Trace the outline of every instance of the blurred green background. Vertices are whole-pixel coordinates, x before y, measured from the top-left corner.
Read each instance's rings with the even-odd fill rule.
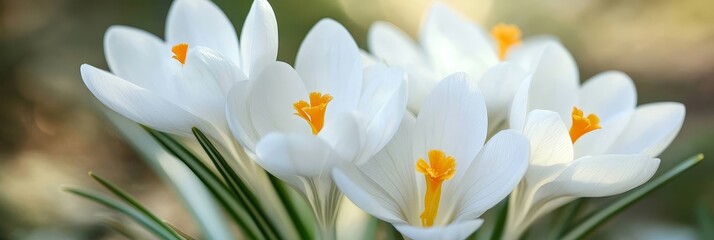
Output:
[[[61,186],[70,184],[99,190],[85,174],[92,171],[123,186],[163,217],[190,233],[197,230],[174,194],[145,166],[139,157],[121,138],[97,110],[100,106],[83,84],[79,74],[79,64],[87,63],[106,69],[102,46],[103,32],[112,24],[136,26],[162,37],[165,19],[171,1],[112,0],[1,0],[0,8],[0,239],[123,239],[100,223],[102,219],[117,217],[111,211],[60,191]],[[526,35],[546,33],[558,36],[573,53],[579,65],[582,80],[604,70],[621,70],[631,75],[637,84],[639,103],[670,101],[683,102],[687,107],[686,123],[674,143],[663,155],[660,173],[695,153],[704,152],[704,163],[657,191],[606,225],[594,238],[645,239],[664,236],[696,239],[697,227],[695,208],[699,203],[714,209],[714,161],[706,158],[714,155],[714,38],[714,0],[680,0],[582,1],[552,0],[526,1],[452,0],[447,2],[487,28],[498,22],[518,24]],[[361,47],[365,47],[366,32],[370,23],[376,20],[389,20],[415,36],[429,0],[271,0],[279,23],[280,44],[279,59],[291,63],[301,40],[314,23],[325,17],[335,18],[349,29]],[[251,4],[250,0],[215,0],[239,30]],[[607,203],[611,198],[589,202],[594,206]]]

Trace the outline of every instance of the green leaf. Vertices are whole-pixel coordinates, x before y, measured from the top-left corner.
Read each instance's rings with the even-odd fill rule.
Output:
[[[294,205],[288,189],[286,187],[282,182],[282,181],[268,173],[271,183],[276,191],[280,200],[287,211],[289,216],[297,229],[301,239],[314,239],[312,233],[301,218],[295,205]]]
[[[265,239],[265,237],[244,207],[237,200],[228,189],[228,188],[212,170],[210,169],[197,157],[193,153],[167,134],[148,128],[144,128],[151,135],[167,150],[183,162],[205,185],[227,212],[230,217],[233,218],[249,239]]]
[[[164,224],[168,226],[174,231],[180,235],[183,239],[188,240],[194,240],[196,239],[187,234],[183,232],[179,229],[171,224],[167,222],[164,222]]]
[[[188,167],[173,155],[169,153],[140,125],[112,111],[107,108],[103,107],[102,111],[110,122],[114,125],[116,129],[123,137],[138,153],[142,155],[142,160],[169,186],[174,190],[178,198],[184,205],[193,218],[200,229],[201,233],[201,239],[236,239],[234,232],[229,228],[229,224],[236,224],[231,221],[226,221],[224,211],[208,189]]]
[[[277,235],[279,231],[269,219],[255,196],[245,183],[237,174],[205,135],[199,129],[194,127],[192,131],[196,138],[219,172],[240,203],[246,208],[263,234],[265,234],[268,239],[280,239]],[[286,236],[282,236],[284,239]]]
[[[89,175],[90,176],[106,188],[116,196],[123,200],[123,201],[150,218],[159,225],[168,231],[172,233],[173,236],[180,239],[180,236],[176,233],[168,226],[164,224],[163,220],[159,219],[156,215],[152,213],[137,200],[121,189],[115,185],[100,177],[90,172]]]
[[[499,210],[495,219],[495,225],[494,225],[492,234],[490,239],[493,240],[500,240],[502,237],[503,232],[505,225],[506,220],[508,213],[508,198],[506,198],[506,199]]]
[[[587,200],[586,198],[581,198],[575,200],[561,209],[553,224],[551,224],[552,228],[549,239],[560,239],[566,231],[575,220],[581,208]]]
[[[562,240],[573,240],[582,238],[596,229],[602,224],[656,189],[669,182],[677,176],[699,163],[700,163],[703,158],[703,154],[698,154],[684,161],[675,167],[651,181],[632,191],[632,192],[606,207],[596,212],[587,218],[563,236]]]
[[[176,240],[180,240],[180,238],[176,237],[172,231],[166,229],[161,222],[157,222],[153,219],[142,212],[135,209],[127,205],[107,197],[103,194],[85,190],[70,187],[64,189],[65,191],[90,200],[114,210],[121,212],[135,221],[149,231],[161,239]]]
[[[714,239],[714,219],[710,210],[704,203],[699,203],[696,209],[696,213],[697,223],[699,228],[700,234],[700,239]]]

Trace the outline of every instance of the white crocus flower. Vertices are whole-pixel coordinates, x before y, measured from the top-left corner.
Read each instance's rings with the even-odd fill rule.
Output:
[[[348,161],[362,162],[380,150],[391,138],[398,128],[401,118],[406,110],[406,75],[403,71],[381,65],[376,65],[363,69],[357,45],[344,27],[333,20],[325,19],[317,23],[307,35],[298,52],[295,69],[282,62],[270,64],[254,79],[236,84],[230,95],[227,110],[230,126],[235,136],[246,148],[248,153],[255,156],[258,163],[269,172],[286,182],[303,194],[311,205],[322,228],[324,236],[330,238],[333,233],[336,210],[342,195],[332,182],[330,175],[332,167],[339,162]]]
[[[412,239],[464,239],[480,227],[483,221],[478,217],[507,196],[520,180],[526,170],[529,150],[528,140],[515,130],[505,130],[495,134],[484,147],[487,130],[487,110],[483,99],[476,85],[471,82],[465,74],[457,73],[441,81],[427,98],[416,120],[409,114],[403,118],[402,125],[390,143],[380,152],[364,164],[344,164],[333,171],[333,180],[349,199],[362,209],[378,218],[391,223],[405,236]]]
[[[112,73],[107,72],[86,64],[81,67],[82,77],[89,90],[103,103],[115,111],[136,122],[158,130],[185,136],[192,136],[191,127],[198,127],[226,147],[231,148],[233,144],[225,115],[226,96],[232,86],[259,71],[267,64],[275,61],[277,54],[277,28],[274,13],[266,0],[257,0],[253,3],[243,28],[240,46],[234,28],[222,11],[209,0],[175,0],[170,9],[167,19],[165,42],[146,31],[126,26],[112,26],[107,30],[104,40],[106,60]]]
[[[514,239],[539,217],[578,197],[608,196],[623,192],[639,185],[651,177],[660,162],[655,158],[671,143],[681,127],[686,110],[681,103],[650,103],[638,107],[635,86],[631,79],[623,73],[614,71],[602,73],[593,77],[580,86],[577,66],[573,58],[562,46],[550,43],[544,46],[537,61],[532,61],[534,70],[530,79],[522,83],[513,101],[509,119],[511,128],[524,131],[534,145],[536,140],[542,146],[532,145],[531,166],[523,181],[512,194],[511,207],[520,210],[511,211],[507,234]],[[548,110],[557,117],[558,127],[568,134],[556,132],[556,128],[534,135],[531,129],[546,128],[547,122],[557,121],[542,112],[533,110]],[[565,192],[551,192],[557,184],[565,185],[560,190]]]
[[[619,194],[638,186],[650,179],[658,168],[660,160],[644,154],[602,154],[577,157],[576,150],[572,139],[573,131],[568,129],[557,112],[542,110],[535,110],[529,113],[522,132],[529,139],[531,148],[530,157],[530,165],[523,179],[511,194],[509,201],[509,208],[504,239],[518,239],[523,232],[537,219],[557,208],[566,204],[579,197],[601,197]]]
[[[511,101],[520,84],[530,71],[531,63],[538,55],[538,51],[546,42],[557,42],[551,37],[533,37],[522,41],[520,30],[515,25],[498,24],[492,30],[490,36],[483,31],[480,26],[461,16],[443,3],[436,2],[431,7],[420,29],[419,43],[415,42],[404,32],[388,22],[377,22],[369,28],[368,46],[375,59],[380,59],[390,65],[403,67],[409,75],[409,110],[418,113],[424,99],[441,79],[456,72],[465,72],[475,79],[479,79],[479,88],[483,90],[489,114],[490,129],[495,130],[507,117]]]

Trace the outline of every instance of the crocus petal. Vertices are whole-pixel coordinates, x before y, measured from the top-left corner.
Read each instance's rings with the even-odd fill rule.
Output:
[[[233,61],[236,65],[240,65],[240,60],[238,39],[234,28],[229,20],[225,15],[213,2],[206,0],[175,0],[171,7],[167,18],[166,29],[166,41],[170,46],[181,43],[187,43],[191,46],[202,46],[214,49]]]
[[[391,222],[419,222],[418,213],[419,209],[418,201],[412,201],[418,194],[416,183],[416,174],[414,170],[415,159],[411,156],[411,144],[415,121],[413,116],[406,114],[402,119],[399,129],[387,146],[366,163],[358,165],[346,164],[337,171],[333,172],[333,180],[346,196],[358,206],[369,213],[383,220]],[[404,213],[416,213],[405,217]]]
[[[586,112],[597,114],[601,122],[605,122],[611,118],[623,113],[634,111],[636,105],[637,97],[634,83],[626,74],[616,71],[602,72],[584,83],[580,90],[579,108],[583,109]]]
[[[279,177],[286,176],[316,177],[323,173],[324,169],[329,168],[331,162],[329,158],[331,154],[332,149],[325,141],[310,134],[303,134],[295,133],[291,134],[271,133],[259,141],[256,147],[257,159],[258,163],[265,169],[272,174]]]
[[[508,128],[519,130],[523,130],[529,111],[528,106],[528,92],[530,85],[531,79],[530,75],[524,79],[516,91],[511,105],[508,122],[509,124]]]
[[[561,197],[601,197],[614,195],[622,193],[638,186],[650,179],[656,171],[661,160],[643,155],[600,155],[584,157],[576,160],[570,165],[555,179],[551,182],[542,186],[536,195],[535,199],[551,199]]]
[[[483,219],[475,219],[463,221],[455,222],[445,226],[437,226],[424,228],[405,224],[394,224],[394,227],[401,233],[408,238],[416,240],[425,239],[458,240],[467,238],[469,236],[479,228],[483,223]]]
[[[560,44],[559,40],[556,36],[548,35],[539,35],[535,36],[531,36],[523,40],[523,42],[509,49],[507,57],[507,61],[511,62],[518,65],[524,69],[528,71],[532,71],[537,65],[541,55],[544,48],[550,44]]]
[[[362,148],[363,136],[362,134],[364,126],[360,125],[358,118],[362,117],[355,113],[343,113],[325,124],[324,128],[320,132],[318,136],[334,149],[333,153],[338,155],[336,156],[331,156],[330,159],[341,159],[350,160],[354,159]]]
[[[537,188],[547,182],[558,174],[563,170],[563,165],[569,163],[573,160],[573,146],[567,129],[557,113],[551,111],[541,110],[534,110],[528,114],[528,118],[523,133],[530,141],[530,164],[529,169],[525,175],[524,181],[528,188]]]
[[[368,43],[370,52],[390,65],[407,67],[412,66],[424,60],[424,56],[419,47],[409,36],[400,29],[392,24],[391,23],[378,21],[372,24],[369,30],[368,37]]]
[[[233,135],[251,154],[255,154],[255,146],[261,137],[253,124],[250,114],[250,108],[249,101],[250,93],[252,89],[254,81],[240,81],[233,86],[227,97],[226,110],[226,114],[228,125]]]
[[[130,119],[141,124],[161,131],[188,136],[192,135],[191,128],[195,126],[204,129],[212,130],[210,125],[196,116],[173,103],[157,95],[152,92],[126,81],[107,72],[86,64],[81,65],[81,72],[82,78],[89,89],[102,103],[113,110]]]
[[[348,167],[338,167],[333,170],[332,179],[336,185],[347,198],[360,208],[371,215],[384,221],[393,222],[403,222],[399,207],[396,201],[383,189],[375,182],[359,171],[355,165]]]
[[[400,68],[392,68],[377,64],[365,69],[365,77],[364,88],[362,91],[359,109],[366,121],[366,141],[362,153],[362,157],[356,161],[359,165],[380,150],[387,144],[399,127],[402,117],[406,111],[407,93],[405,74]]]
[[[162,66],[165,62],[164,58],[171,60],[169,50],[159,38],[143,30],[125,26],[111,26],[106,32],[104,36],[104,45],[106,60],[111,71],[117,76],[131,82],[140,87],[150,90],[159,90],[166,87],[168,78],[165,76],[166,72],[162,72]]]
[[[485,103],[475,83],[469,79],[465,73],[456,73],[441,81],[426,100],[417,118],[414,136],[414,157],[427,159],[427,153],[431,150],[438,149],[455,158],[457,170],[454,180],[465,174],[464,168],[472,161],[482,147],[486,137],[487,123],[487,115]]]
[[[304,81],[306,88],[310,91],[318,91],[331,94],[334,98],[331,102],[326,114],[329,119],[329,115],[337,114],[336,110],[343,111],[355,110],[358,106],[360,93],[362,86],[363,69],[358,48],[348,31],[342,25],[331,19],[323,19],[312,28],[303,41],[298,52],[295,67]]]
[[[672,102],[662,102],[658,103],[645,104],[638,107],[630,119],[630,122],[608,152],[619,154],[644,154],[651,157],[657,157],[672,142],[681,128],[685,115],[685,108],[683,104]]]
[[[465,71],[471,76],[478,77],[489,67],[495,65],[498,61],[495,51],[491,51],[492,48],[485,33],[477,26],[461,16],[443,3],[439,2],[434,2],[430,9],[420,32],[420,40],[431,59],[433,64],[437,66],[439,72],[449,74],[460,71]]]
[[[275,62],[267,66],[258,76],[254,83],[249,101],[250,115],[253,124],[257,132],[261,137],[275,131],[288,133],[293,132],[311,133],[310,127],[307,121],[298,116],[294,115],[296,111],[292,105],[301,100],[308,100],[308,94],[300,77],[295,70],[287,64],[282,62]]]
[[[211,122],[216,123],[222,126],[226,125],[225,106],[228,92],[236,82],[246,80],[246,78],[230,59],[225,58],[219,53],[211,49],[203,47],[190,49],[185,63],[182,69],[183,77],[175,78],[173,89],[177,90],[172,93],[171,99],[175,102],[179,103],[193,113]]]
[[[489,116],[488,122],[491,129],[495,128],[499,124],[507,118],[513,100],[517,90],[523,81],[527,76],[527,72],[516,65],[510,63],[504,62],[493,67],[484,73],[478,83],[479,88],[483,92]]]
[[[267,0],[255,0],[252,5],[244,24],[241,35],[241,41],[240,50],[242,62],[242,68],[248,77],[258,74],[266,65],[275,61],[277,57],[278,45],[278,31],[276,19],[272,8]]]
[[[492,137],[465,171],[469,173],[459,183],[454,182],[448,185],[447,190],[453,199],[459,199],[452,204],[459,204],[455,221],[477,218],[505,198],[514,188],[518,184],[528,168],[529,150],[529,143],[526,137],[514,130],[504,130]]]
[[[566,124],[566,126],[570,126],[572,109],[578,101],[578,90],[579,80],[577,67],[573,58],[567,50],[562,45],[551,42],[544,49],[537,65],[533,70],[533,74],[528,93],[528,110],[542,109],[554,111],[559,113]]]

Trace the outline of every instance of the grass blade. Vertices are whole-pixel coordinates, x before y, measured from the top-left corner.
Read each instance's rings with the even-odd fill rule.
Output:
[[[580,239],[592,232],[598,227],[605,222],[656,189],[669,182],[674,178],[699,163],[700,163],[703,158],[703,154],[698,154],[686,160],[655,179],[643,185],[617,201],[591,215],[567,233],[562,239],[567,240],[571,240]]]
[[[122,213],[129,217],[145,228],[145,229],[154,234],[161,239],[174,240],[180,240],[180,238],[174,236],[173,232],[165,229],[162,223],[156,222],[150,217],[139,211],[125,204],[121,203],[102,194],[90,191],[74,188],[65,188],[64,190],[68,192],[95,202],[99,204]]]
[[[173,229],[166,225],[165,225],[163,220],[159,219],[156,215],[151,212],[145,207],[136,199],[121,189],[117,186],[98,176],[90,172],[89,175],[95,180],[102,185],[116,196],[123,200],[123,201],[142,213],[148,217],[168,231],[172,233],[173,236],[180,239],[181,238]]]
[[[499,210],[495,219],[495,225],[494,225],[492,234],[490,238],[492,240],[498,240],[502,239],[502,237],[508,212],[508,204],[507,197],[506,199]],[[476,232],[473,233],[476,234]]]
[[[575,220],[580,210],[587,200],[586,198],[581,198],[575,200],[571,203],[562,208],[555,220],[555,223],[552,224],[552,230],[550,234],[551,235],[549,239],[560,239],[566,231],[571,225]]]
[[[277,235],[279,231],[269,219],[263,210],[261,205],[255,196],[245,183],[236,173],[233,169],[205,135],[199,129],[194,127],[192,130],[196,138],[215,166],[219,171],[225,181],[234,194],[238,199],[246,208],[253,218],[263,234],[265,234],[268,239],[280,239]]]
[[[201,239],[237,239],[234,233],[228,226],[234,221],[226,221],[224,211],[208,189],[188,167],[173,155],[165,150],[142,126],[106,108],[101,108],[106,117],[129,144],[142,156],[142,160],[160,177],[165,184],[171,187],[176,196],[187,209],[193,219],[200,229]]]
[[[305,223],[301,218],[295,205],[294,205],[288,189],[286,187],[282,182],[282,181],[270,174],[268,174],[270,180],[279,197],[280,200],[287,211],[289,216],[297,229],[301,239],[313,239],[311,232]]]
[[[707,206],[703,203],[699,203],[696,208],[696,215],[698,227],[699,229],[700,239],[714,239],[714,219],[711,212]]]
[[[168,151],[174,155],[179,159],[199,178],[225,209],[229,216],[233,218],[249,239],[265,239],[265,237],[244,207],[237,200],[227,187],[214,172],[210,169],[197,157],[193,153],[167,134],[148,128],[144,128],[151,135]]]

